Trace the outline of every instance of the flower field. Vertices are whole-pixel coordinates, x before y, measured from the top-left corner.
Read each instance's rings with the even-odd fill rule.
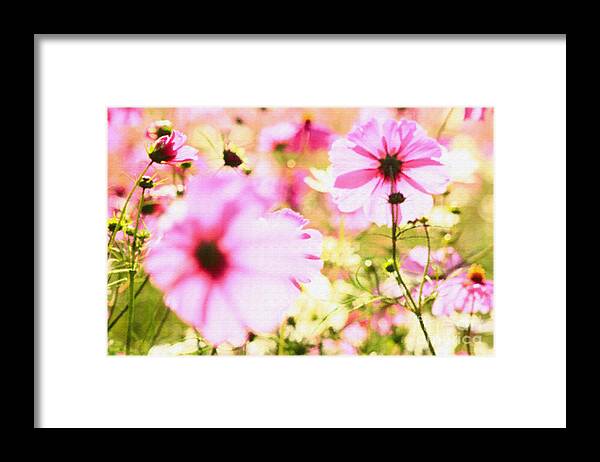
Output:
[[[493,195],[493,108],[108,108],[107,312],[108,355],[176,356],[181,355],[492,355],[494,340]]]

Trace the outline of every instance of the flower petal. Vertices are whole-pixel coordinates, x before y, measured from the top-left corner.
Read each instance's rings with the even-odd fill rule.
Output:
[[[377,170],[370,169],[372,170],[357,170],[339,175],[336,178],[334,182],[334,188],[349,189],[358,188],[370,181],[378,176]]]

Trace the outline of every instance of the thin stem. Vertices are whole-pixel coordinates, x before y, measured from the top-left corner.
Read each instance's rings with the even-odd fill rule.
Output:
[[[153,330],[155,325],[155,321],[158,313],[160,309],[160,303],[156,308],[154,312],[151,317],[149,325],[143,337],[142,338],[142,344],[146,343],[146,341],[149,335]]]
[[[472,301],[470,314],[469,319],[469,323],[467,331],[467,336],[468,340],[467,345],[467,352],[469,356],[473,355],[473,353],[471,343],[471,336],[472,322],[474,303],[474,296]]]
[[[431,256],[431,246],[430,237],[426,226],[428,225],[424,224],[424,228],[426,236],[427,244],[427,259],[422,278],[419,290],[419,295],[418,299],[419,303],[419,308],[422,309],[422,294],[425,281],[429,271]]]
[[[148,351],[149,351],[159,337],[163,327],[171,311],[171,310],[167,308],[156,331],[148,347]]]
[[[114,320],[112,320],[108,326],[108,332],[111,332],[110,331],[118,321],[128,310],[129,305],[126,305],[122,311],[116,316]],[[138,288],[135,293],[135,298],[138,298],[137,297],[144,287],[148,281],[149,280],[149,276],[147,275],[142,283]]]
[[[137,271],[136,267],[137,241],[137,236],[142,208],[143,208],[145,190],[143,188],[141,196],[138,206],[137,215],[132,242],[131,257],[131,265],[129,273],[129,311],[126,344],[126,355],[129,355],[131,342],[132,328],[134,320],[135,288],[135,275]]]
[[[152,164],[154,161],[150,161],[143,170],[138,177],[129,193],[121,210],[118,224],[115,227],[112,232],[108,244],[109,254],[110,256],[110,249],[114,241],[116,234],[121,227],[123,222],[124,217],[129,203],[137,186],[138,186],[139,182],[144,175]]]
[[[446,127],[447,124],[454,109],[452,106],[448,112],[445,118],[436,135],[436,138],[439,142],[439,139],[441,135]]]
[[[397,236],[396,231],[398,223],[397,210],[398,212],[398,204],[390,203],[392,218],[392,259],[397,281],[403,288],[406,296],[412,305],[413,309],[411,311],[417,316],[419,323],[427,342],[430,353],[435,356],[436,355],[435,350],[430,339],[422,318],[421,309],[421,305],[416,304],[412,296],[410,291],[403,280],[400,273],[396,258],[397,250]],[[395,193],[395,180],[392,174],[391,185],[391,193],[390,195]]]
[[[132,327],[134,320],[134,301],[135,297],[134,292],[134,285],[135,271],[129,271],[129,305],[132,309],[129,309],[128,324],[127,330],[126,345],[126,355],[129,355],[130,351],[131,337],[132,331]]]
[[[417,315],[418,321],[419,319],[420,326],[423,332],[427,342],[429,350],[434,357],[436,355],[435,351],[424,324],[421,314],[420,310]]]

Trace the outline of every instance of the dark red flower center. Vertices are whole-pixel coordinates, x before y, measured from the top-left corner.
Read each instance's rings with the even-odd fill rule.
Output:
[[[467,278],[471,283],[476,284],[485,284],[485,270],[481,266],[477,264],[473,264],[469,269],[467,273]]]
[[[223,157],[225,166],[233,167],[234,168],[240,166],[243,162],[243,160],[234,152],[228,149],[226,149],[223,153]]]
[[[223,275],[227,267],[227,260],[225,254],[223,254],[216,243],[211,241],[202,241],[197,247],[195,251],[195,256],[200,268],[210,275],[213,279],[217,279]]]
[[[397,179],[401,171],[402,162],[397,158],[397,154],[392,156],[387,153],[384,159],[379,159],[380,164],[379,169],[380,173],[384,176],[385,179]]]
[[[115,186],[113,189],[115,195],[119,197],[124,197],[126,193],[126,191],[125,187],[121,186]]]
[[[484,280],[484,276],[480,273],[476,272],[470,275],[470,280],[474,283],[478,284],[482,284]]]

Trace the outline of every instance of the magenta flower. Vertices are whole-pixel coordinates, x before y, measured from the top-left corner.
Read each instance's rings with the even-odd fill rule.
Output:
[[[483,121],[485,117],[485,113],[487,109],[488,108],[476,107],[467,107],[466,109],[465,107],[464,118],[463,120],[468,120]]]
[[[271,152],[275,151],[301,153],[305,151],[309,151],[328,150],[335,136],[332,131],[322,125],[316,124],[307,118],[303,123],[295,123],[283,122],[263,129],[260,134],[259,139],[259,151],[264,152]]]
[[[445,247],[431,252],[428,274],[430,277],[443,278],[461,265],[463,261],[457,251],[451,247]],[[427,261],[427,248],[424,246],[416,246],[409,251],[408,255],[402,264],[402,268],[408,272],[420,275],[424,272]]]
[[[273,332],[285,318],[287,310],[292,306],[300,292],[299,283],[309,282],[322,268],[321,252],[322,236],[317,230],[305,229],[307,221],[300,215],[288,209],[266,214],[268,204],[257,195],[249,178],[229,175],[219,176],[193,177],[189,182],[184,200],[185,209],[183,215],[164,234],[161,242],[147,256],[145,267],[154,285],[164,292],[166,304],[186,323],[196,328],[212,344],[227,342],[237,347],[246,341],[248,332],[262,333]]]
[[[489,313],[493,306],[493,281],[486,280],[485,272],[481,266],[475,264],[470,267],[468,271],[463,272],[444,281],[438,286],[438,294],[432,306],[432,314],[439,316],[452,314],[455,311],[466,313],[479,313],[484,314]]]
[[[392,226],[391,204],[397,204],[399,225],[426,215],[433,206],[432,194],[440,194],[444,192],[449,181],[445,166],[438,160],[442,153],[441,145],[426,135],[425,131],[415,122],[403,119],[399,121],[391,119],[384,120],[373,118],[363,124],[357,126],[344,138],[334,142],[329,152],[329,156],[335,178],[332,194],[340,212],[352,212],[362,207],[367,217],[376,224]]]
[[[196,160],[198,151],[194,148],[184,144],[188,137],[178,130],[173,130],[170,134],[162,136],[155,141],[151,147],[149,153],[150,159],[157,163],[178,163]]]

